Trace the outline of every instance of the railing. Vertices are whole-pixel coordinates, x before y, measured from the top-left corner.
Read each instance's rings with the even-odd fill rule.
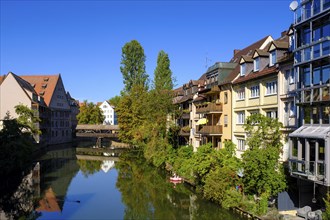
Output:
[[[323,181],[325,177],[325,164],[322,162],[309,161],[299,160],[290,159],[289,162],[289,167],[291,175],[294,175],[303,176],[310,180],[315,181]]]
[[[181,117],[183,119],[190,119],[190,113],[183,113]]]
[[[301,23],[302,22],[326,10],[330,7],[330,2],[325,0],[314,0],[319,2],[318,6],[316,3],[313,7],[310,3],[312,1],[303,1],[301,2],[306,2],[307,4],[300,5],[295,11],[295,24]]]
[[[316,42],[312,42],[309,46],[308,44],[305,48],[298,49],[298,50],[294,52],[294,57],[295,65],[315,59],[322,57],[325,57],[330,54],[330,37],[326,37]]]
[[[214,135],[221,135],[223,132],[222,125],[197,125],[196,128],[196,132],[197,134]]]
[[[330,87],[326,86],[319,86],[312,88],[308,88],[303,90],[298,93],[297,99],[297,103],[302,103],[317,102],[326,101],[330,101]]]
[[[214,103],[207,102],[200,104],[196,105],[196,112],[197,114],[206,113],[213,113],[211,112],[217,113],[221,113],[222,111],[222,104],[218,102],[219,103]]]

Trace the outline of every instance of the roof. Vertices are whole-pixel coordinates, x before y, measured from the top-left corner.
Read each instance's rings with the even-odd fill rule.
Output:
[[[1,85],[5,77],[6,76],[0,76],[0,85]]]
[[[272,37],[268,35],[269,36],[267,36],[239,51],[235,53],[233,57],[230,61],[232,63],[239,63],[239,59],[240,59],[242,55],[252,56],[254,51],[257,49],[264,49],[262,48],[261,48],[268,39]],[[228,74],[229,75],[225,78],[220,82],[219,81],[219,85],[223,85],[231,82],[236,78],[240,71],[240,65],[238,65]]]
[[[35,90],[31,85],[31,84],[15,74],[11,72],[7,73],[9,74],[13,74],[12,75],[20,86],[20,87],[33,93],[36,94]]]
[[[52,97],[55,90],[56,85],[60,78],[60,74],[56,74],[58,75],[25,75],[19,76],[23,79],[29,83],[34,89],[37,94],[44,98],[44,100],[47,106],[49,106]]]
[[[244,59],[245,62],[253,62],[252,56],[242,55],[241,59]]]
[[[259,49],[256,49],[255,52],[258,53],[259,56],[264,57],[268,57],[269,55],[269,53],[267,51]]]
[[[244,82],[251,80],[252,80],[265,76],[275,73],[278,73],[279,69],[274,66],[266,68],[261,71],[257,72],[252,72],[244,76],[241,76],[237,78],[237,79],[233,81],[233,84],[236,84]]]
[[[330,136],[330,126],[326,125],[303,125],[292,133],[288,135],[291,137],[308,138],[310,138],[325,139]]]

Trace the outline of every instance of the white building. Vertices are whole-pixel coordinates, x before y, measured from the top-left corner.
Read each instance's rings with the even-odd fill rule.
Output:
[[[108,101],[104,101],[104,102],[98,105],[99,107],[102,111],[105,118],[103,122],[103,124],[112,125],[116,125],[117,123],[117,116],[115,112],[114,107],[110,105]]]

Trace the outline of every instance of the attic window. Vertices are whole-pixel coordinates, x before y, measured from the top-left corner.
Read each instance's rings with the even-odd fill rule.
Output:
[[[259,71],[259,64],[260,58],[258,57],[257,56],[254,60],[254,71]]]
[[[39,91],[39,95],[43,96],[45,93],[44,91],[40,92]]]
[[[240,66],[240,74],[241,76],[245,76],[246,68],[246,63],[242,63]]]
[[[276,50],[272,50],[274,51],[271,51],[269,57],[270,61],[269,66],[271,66],[275,65],[276,61]]]
[[[48,82],[49,80],[49,78],[47,77],[43,79],[45,80],[43,81]]]
[[[47,84],[42,84],[42,88],[44,88],[44,90],[47,86]]]
[[[37,84],[31,84],[32,87],[35,88],[35,85]]]

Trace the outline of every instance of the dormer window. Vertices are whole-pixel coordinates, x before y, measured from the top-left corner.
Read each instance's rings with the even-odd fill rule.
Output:
[[[260,62],[260,58],[258,57],[257,56],[254,60],[254,71],[259,71]]]
[[[276,50],[274,50],[270,52],[270,57],[269,58],[270,62],[269,66],[271,66],[275,65],[276,61]]]
[[[246,72],[246,63],[242,63],[240,66],[240,76],[245,76]]]

